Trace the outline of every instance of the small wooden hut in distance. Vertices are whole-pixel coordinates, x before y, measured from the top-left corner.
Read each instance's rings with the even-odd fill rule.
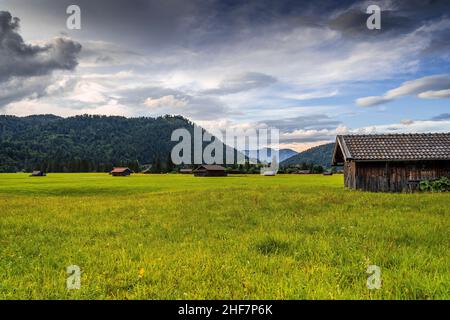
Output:
[[[132,175],[130,174],[134,172],[130,169],[125,167],[119,167],[115,168],[109,173],[113,176],[127,176]]]
[[[227,173],[224,167],[219,165],[202,165],[193,171],[195,176],[208,177],[206,176],[212,177],[227,176]]]
[[[438,133],[434,134],[396,134],[374,135],[337,135],[332,163],[336,166],[344,166],[344,185],[349,188],[369,191],[396,192],[414,191],[422,180],[433,180],[442,177],[450,177],[450,133]]]

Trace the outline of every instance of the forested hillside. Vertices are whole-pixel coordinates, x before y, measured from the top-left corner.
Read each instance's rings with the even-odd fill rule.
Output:
[[[335,143],[330,143],[323,145],[317,146],[293,156],[280,163],[280,166],[287,167],[295,165],[310,164],[319,165],[323,167],[328,168],[331,166],[332,156],[334,148]]]
[[[177,116],[168,116],[156,118],[133,118],[98,116],[92,116],[86,115],[67,118],[62,118],[52,115],[40,115],[26,117],[0,116],[0,171],[9,172],[38,169],[53,172],[75,172],[108,171],[113,166],[123,165],[131,167],[135,170],[142,164],[150,163],[157,167],[170,166],[170,152],[175,142],[170,141],[172,131],[179,128],[187,128],[189,132],[193,130],[193,124],[185,118]]]

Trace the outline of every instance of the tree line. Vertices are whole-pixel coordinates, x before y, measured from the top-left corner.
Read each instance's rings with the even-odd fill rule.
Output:
[[[176,142],[171,142],[171,135],[174,130],[184,128],[193,133],[195,124],[180,116],[166,116],[155,118],[142,117],[138,118],[129,118],[113,116],[86,115],[64,118],[52,115],[37,115],[25,117],[8,116],[2,115],[0,119],[0,172],[14,172],[40,170],[47,172],[109,172],[114,167],[128,167],[135,172],[161,173],[174,172],[186,167],[194,168],[197,166],[175,166],[171,160],[171,152]],[[249,164],[246,156],[246,163],[228,165],[226,170],[243,173],[259,173],[261,165]],[[311,172],[320,173],[324,168],[304,163]],[[330,146],[324,151],[317,148],[316,153],[328,155]],[[289,172],[290,168],[281,168],[280,173]],[[234,150],[236,160],[238,151]]]
[[[48,172],[106,172],[117,166],[126,166],[137,172],[141,170],[142,165],[149,164],[156,170],[172,170],[173,165],[170,161],[170,153],[174,144],[170,139],[172,131],[179,128],[186,128],[193,131],[193,123],[181,116],[167,116],[155,118],[133,118],[86,115],[67,118],[63,118],[52,115],[39,115],[26,117],[0,116],[0,172],[11,172],[41,170]]]

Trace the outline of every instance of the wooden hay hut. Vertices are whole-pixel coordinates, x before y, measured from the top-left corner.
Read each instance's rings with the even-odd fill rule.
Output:
[[[438,133],[434,134],[399,134],[367,135],[341,135],[337,136],[332,162],[334,166],[344,165],[344,181],[345,187],[362,190],[379,192],[401,192],[414,191],[422,180],[433,180],[442,177],[450,177],[450,133]]]
[[[194,174],[195,176],[208,177],[206,176],[213,177],[219,177],[227,176],[227,173],[224,167],[219,165],[200,165],[195,171],[194,169]]]
[[[131,169],[123,167],[119,167],[115,168],[109,173],[113,176],[127,176],[132,175],[130,174],[134,172]]]

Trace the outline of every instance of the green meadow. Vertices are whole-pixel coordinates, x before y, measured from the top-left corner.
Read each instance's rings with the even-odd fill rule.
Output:
[[[223,178],[203,178],[186,175],[134,175],[130,177],[112,177],[107,174],[50,174],[46,177],[30,177],[26,174],[0,174],[0,299],[450,299],[450,255],[449,246],[450,224],[450,194],[438,193],[392,194],[358,192],[343,189],[343,175],[281,175],[270,177],[237,175]],[[81,289],[73,290],[66,289],[66,267],[77,264],[81,269]],[[381,272],[381,289],[367,289],[368,265],[380,266]]]

